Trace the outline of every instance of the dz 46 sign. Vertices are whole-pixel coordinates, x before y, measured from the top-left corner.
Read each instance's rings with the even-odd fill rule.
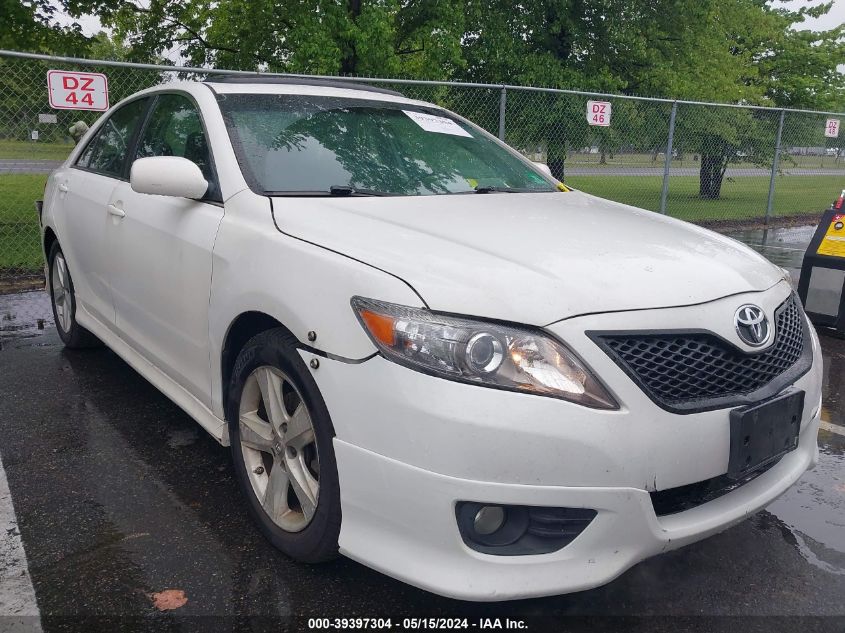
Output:
[[[109,108],[107,79],[105,75],[100,73],[75,72],[51,70],[47,74],[48,89],[50,106],[55,109],[87,110],[104,111]]]
[[[596,126],[609,126],[611,118],[611,102],[595,101],[589,100],[587,103],[586,117],[589,124]]]

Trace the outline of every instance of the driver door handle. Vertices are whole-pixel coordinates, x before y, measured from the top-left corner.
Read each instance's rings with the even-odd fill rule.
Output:
[[[112,215],[121,218],[125,217],[125,212],[120,208],[112,204],[108,204],[107,207],[108,212]]]

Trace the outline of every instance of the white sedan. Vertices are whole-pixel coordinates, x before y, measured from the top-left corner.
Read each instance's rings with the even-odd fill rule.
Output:
[[[817,339],[784,271],[735,241],[682,222],[571,190],[495,138],[452,112],[384,90],[335,82],[223,78],[203,83],[172,83],[137,93],[108,111],[48,181],[41,220],[57,329],[68,348],[106,344],[232,451],[235,470],[255,522],[273,544],[296,560],[315,562],[343,554],[396,578],[443,595],[474,600],[497,600],[571,592],[606,583],[642,559],[702,539],[746,518],[789,488],[816,459],[823,368]]]

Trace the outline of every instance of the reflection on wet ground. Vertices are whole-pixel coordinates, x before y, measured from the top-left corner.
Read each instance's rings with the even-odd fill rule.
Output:
[[[725,234],[750,246],[781,267],[790,269],[797,284],[798,277],[804,252],[815,231],[816,226],[804,226],[802,227],[791,227],[764,229],[734,230],[727,231]]]
[[[820,452],[820,461],[815,469],[806,473],[796,485],[766,509],[779,519],[795,538],[796,546],[807,562],[829,573],[845,576],[845,438],[822,429],[819,436]]]
[[[42,290],[8,294],[0,294],[0,350],[4,341],[27,338],[41,334],[44,330],[53,326],[53,317],[48,294]]]

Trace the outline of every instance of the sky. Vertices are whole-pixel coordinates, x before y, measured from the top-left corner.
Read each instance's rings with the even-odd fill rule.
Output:
[[[832,8],[827,14],[816,19],[808,19],[803,23],[796,26],[798,30],[812,29],[818,31],[831,29],[845,22],[845,0],[834,0]],[[792,10],[796,10],[802,6],[814,6],[824,3],[817,1],[794,0],[790,1],[777,1],[774,6],[781,6]]]

